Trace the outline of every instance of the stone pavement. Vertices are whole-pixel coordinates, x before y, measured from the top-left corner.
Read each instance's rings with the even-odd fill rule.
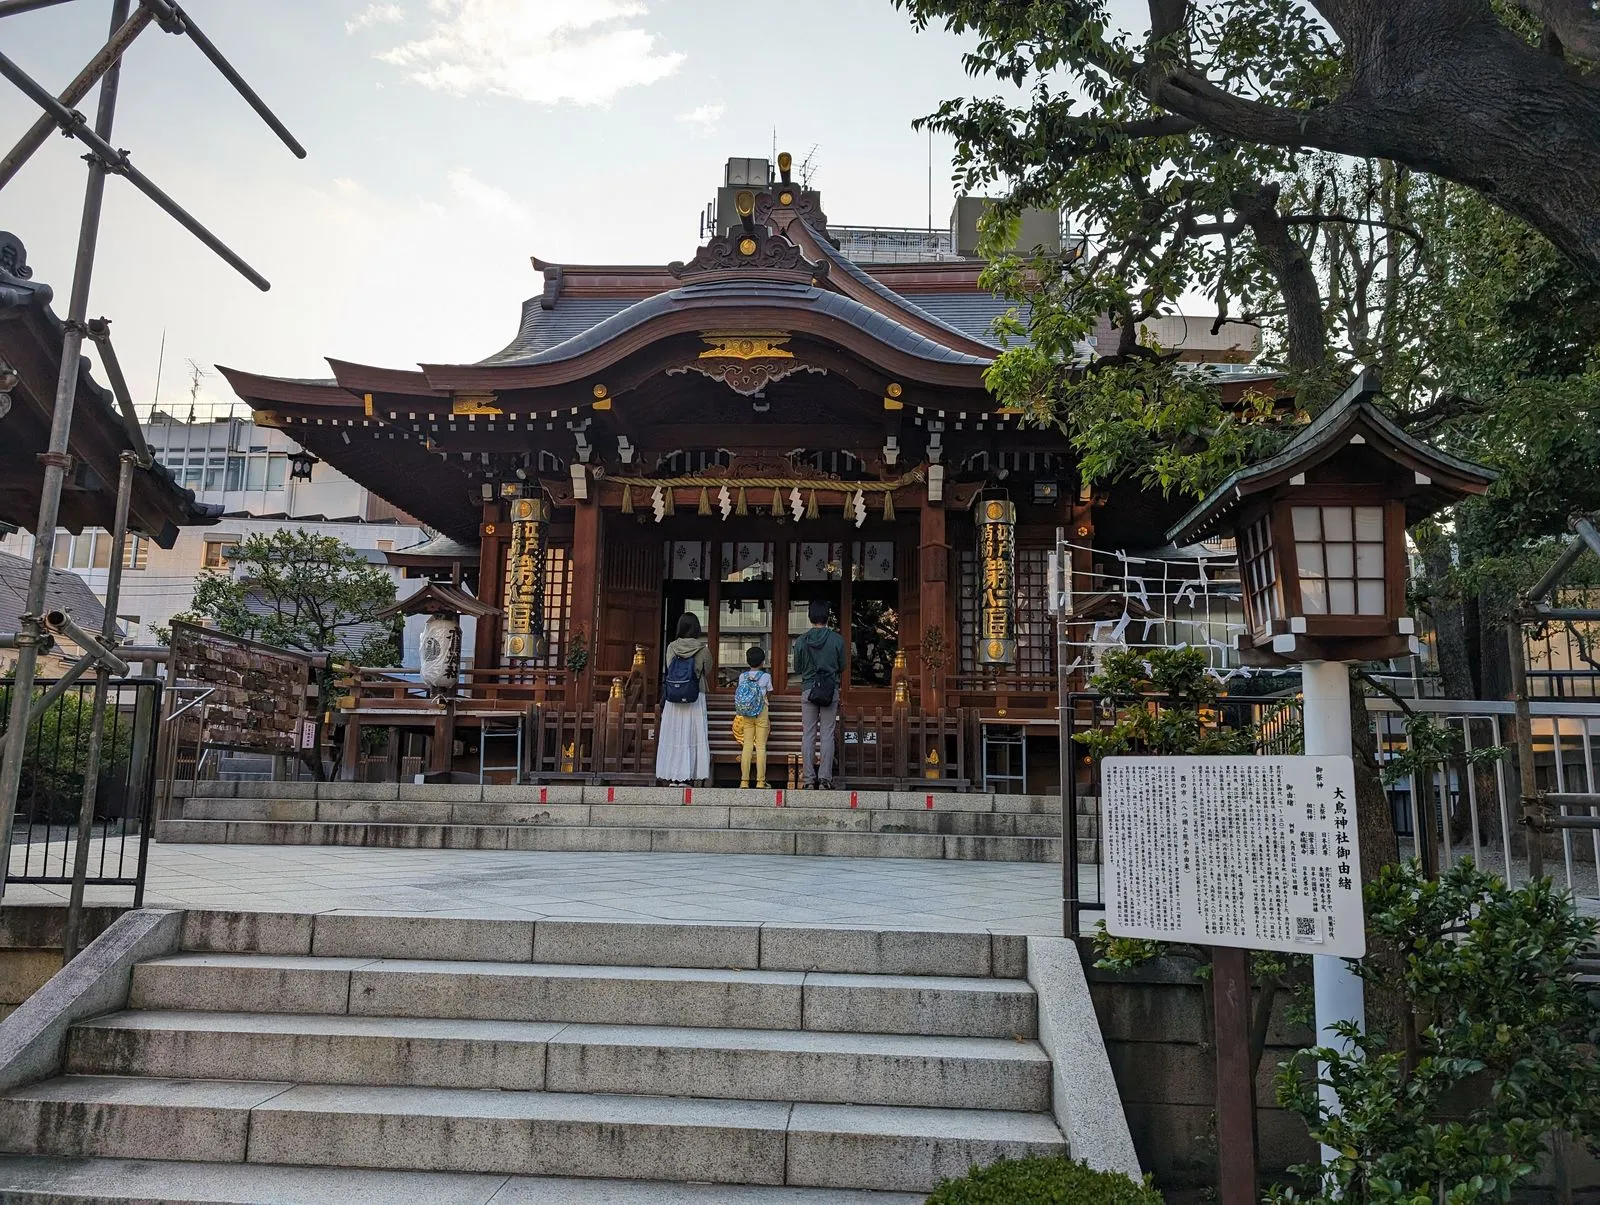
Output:
[[[1061,877],[1059,865],[912,859],[782,857],[720,854],[516,852],[359,848],[326,846],[186,845],[152,843],[145,904],[223,910],[401,912],[486,917],[693,921],[724,920],[951,930],[977,930],[1060,935]],[[4,894],[7,904],[65,902],[66,886],[15,885]],[[131,901],[130,888],[94,888],[87,902],[113,904]],[[1084,867],[1086,898],[1095,896],[1094,868]]]

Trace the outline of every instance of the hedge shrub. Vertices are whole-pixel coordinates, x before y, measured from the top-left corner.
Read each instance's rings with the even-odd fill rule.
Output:
[[[964,1178],[943,1180],[928,1198],[926,1205],[1163,1205],[1160,1194],[1121,1173],[1091,1170],[1085,1163],[1070,1161],[1064,1157],[1002,1160],[983,1168],[973,1168]]]

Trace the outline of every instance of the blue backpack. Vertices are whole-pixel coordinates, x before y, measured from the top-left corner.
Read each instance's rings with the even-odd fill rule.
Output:
[[[694,656],[674,656],[669,664],[663,686],[663,697],[668,703],[694,703],[699,697],[699,686]]]
[[[765,694],[760,684],[761,671],[751,670],[742,674],[739,680],[734,699],[734,708],[737,715],[747,718],[758,718],[765,710]]]

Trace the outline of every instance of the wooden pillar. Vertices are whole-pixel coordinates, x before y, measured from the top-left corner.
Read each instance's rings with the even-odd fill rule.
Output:
[[[498,608],[503,607],[504,577],[504,555],[507,544],[507,527],[500,502],[488,502],[483,505],[481,524],[478,582],[478,598],[486,604]],[[502,615],[481,617],[476,624],[473,666],[475,670],[493,669],[501,665]]]
[[[599,624],[600,580],[603,572],[602,513],[597,503],[591,500],[576,503],[574,510],[574,536],[570,572],[570,632],[573,637],[581,633],[588,651],[588,658],[583,670],[574,676],[570,684],[569,703],[586,708],[594,699],[594,677],[597,667]]]
[[[924,497],[920,513],[919,566],[919,605],[924,642],[931,626],[937,624],[942,631],[945,662],[941,672],[935,674],[923,657],[919,656],[921,705],[924,713],[933,713],[944,709],[947,679],[955,667],[955,635],[946,624],[950,593],[950,559],[946,528],[946,513],[942,505],[930,502]]]

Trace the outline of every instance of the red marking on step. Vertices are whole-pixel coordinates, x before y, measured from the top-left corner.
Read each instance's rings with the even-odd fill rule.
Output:
[[[929,810],[934,809],[934,796],[931,794],[927,794],[926,799],[925,808]]]
[[[541,787],[540,792],[540,803],[543,804],[548,802],[548,791],[546,787]]]
[[[615,803],[615,787],[607,787],[607,803]]]
[[[692,801],[692,787],[685,787],[684,790],[683,805],[689,805]]]
[[[850,801],[849,805],[852,810],[858,808],[858,793],[855,791],[851,791],[850,796]]]
[[[775,789],[775,806],[780,807],[785,806],[784,797],[784,791],[781,789]]]

